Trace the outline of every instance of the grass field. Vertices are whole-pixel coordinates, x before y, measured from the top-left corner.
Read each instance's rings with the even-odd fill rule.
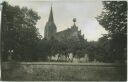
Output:
[[[126,70],[124,66],[122,66],[111,64],[88,64],[81,64],[63,63],[39,63],[41,62],[37,63],[25,63],[15,64],[5,63],[5,61],[2,65],[2,80],[15,80],[20,81],[18,80],[31,81],[47,81],[45,80],[52,81],[50,80],[55,81],[117,81],[126,80]]]

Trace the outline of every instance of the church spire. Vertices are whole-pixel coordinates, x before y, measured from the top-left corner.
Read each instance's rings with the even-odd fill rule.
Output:
[[[52,10],[52,6],[51,4],[51,9],[49,17],[49,21],[48,19],[49,22],[54,22],[53,14]]]
[[[55,24],[54,21],[52,9],[52,5],[51,4],[51,8],[48,21],[46,24],[44,32],[44,37],[47,39],[49,39],[56,33],[57,29]]]

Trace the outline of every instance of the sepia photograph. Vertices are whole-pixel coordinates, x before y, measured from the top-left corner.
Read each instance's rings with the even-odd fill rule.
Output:
[[[1,81],[127,81],[127,1],[113,1],[91,0],[4,0],[0,2],[1,27],[0,30],[1,59]]]

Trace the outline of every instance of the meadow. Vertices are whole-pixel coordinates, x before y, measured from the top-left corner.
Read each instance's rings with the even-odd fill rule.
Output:
[[[58,63],[40,62],[25,62],[15,63],[3,62],[2,65],[2,80],[9,81],[43,81],[77,81],[122,81],[126,80],[126,70],[124,65],[122,65],[116,64],[118,65],[113,64],[95,63],[96,64],[89,63],[85,63],[81,64],[77,63],[78,64],[70,63]]]

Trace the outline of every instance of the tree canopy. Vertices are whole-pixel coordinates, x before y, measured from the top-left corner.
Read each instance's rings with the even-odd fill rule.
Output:
[[[73,38],[67,40],[67,39],[60,41],[56,40],[53,36],[50,40],[47,40],[40,35],[37,28],[36,29],[36,24],[40,17],[37,12],[34,11],[25,7],[20,8],[19,6],[12,6],[5,2],[2,3],[3,7],[2,12],[2,60],[4,61],[8,61],[10,57],[14,60],[19,61],[47,61],[49,57],[50,57],[54,56],[58,54],[63,56],[68,57],[71,52],[74,56],[72,57],[80,58],[84,57],[86,53],[89,57],[89,61],[94,61],[95,59],[101,62],[113,62],[117,61],[122,62],[126,59],[127,41],[127,2],[125,1],[103,1],[103,9],[102,13],[98,16],[96,18],[100,25],[108,31],[108,34],[103,35],[98,41],[92,41],[88,42],[88,41],[79,36],[77,40]]]
[[[113,55],[113,60],[124,61],[125,59],[126,46],[127,42],[127,2],[125,1],[103,1],[103,5],[104,7],[102,12],[100,16],[97,17],[97,20],[100,22],[98,23],[104,27],[102,28],[105,28],[109,33],[108,32],[108,37],[110,41],[110,46],[111,50],[110,48],[111,55]]]
[[[18,60],[19,59],[17,58],[22,59],[22,57],[26,58],[30,58],[34,55],[32,55],[35,49],[34,48],[34,47],[39,39],[40,39],[39,36],[40,36],[38,32],[38,28],[37,30],[36,25],[37,22],[40,18],[40,16],[38,16],[37,12],[36,12],[31,9],[29,9],[25,7],[21,8],[18,6],[12,6],[7,3],[8,2],[3,2],[2,5],[3,5],[2,14],[2,51],[3,55],[2,53],[3,60],[7,60],[10,55],[14,58],[12,59],[14,59]]]

